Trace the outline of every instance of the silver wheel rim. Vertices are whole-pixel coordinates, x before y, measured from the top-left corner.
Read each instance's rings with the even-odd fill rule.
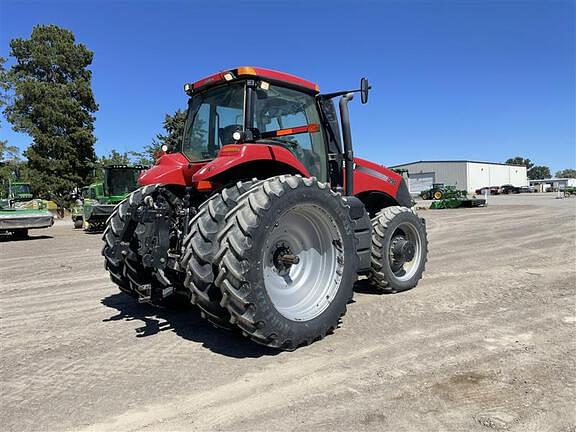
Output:
[[[319,206],[312,204],[301,204],[290,209],[281,215],[274,226],[267,235],[263,251],[263,276],[266,291],[276,310],[286,318],[293,321],[309,321],[323,313],[334,299],[341,282],[345,259],[342,248],[342,236],[334,218]]]
[[[408,222],[402,222],[395,229],[391,237],[388,255],[389,263],[390,267],[395,278],[399,281],[408,281],[418,272],[422,258],[422,253],[423,247],[422,242],[422,238],[419,232],[413,224]],[[405,241],[411,243],[413,247],[413,257],[408,260],[398,256],[396,249],[399,243]]]

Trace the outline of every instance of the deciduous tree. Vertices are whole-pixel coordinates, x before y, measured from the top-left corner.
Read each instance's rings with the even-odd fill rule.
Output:
[[[573,169],[569,168],[563,170],[557,171],[555,177],[560,178],[576,178],[576,169]]]

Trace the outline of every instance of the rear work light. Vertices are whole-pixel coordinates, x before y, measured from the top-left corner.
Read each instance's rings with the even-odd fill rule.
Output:
[[[240,153],[242,149],[242,146],[236,145],[224,145],[220,150],[218,154],[218,156],[228,156]]]

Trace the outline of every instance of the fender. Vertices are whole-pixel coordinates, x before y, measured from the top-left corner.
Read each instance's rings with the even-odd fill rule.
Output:
[[[361,158],[354,158],[355,163],[354,178],[354,195],[358,196],[360,194],[372,191],[382,192],[394,199],[401,205],[410,207],[413,204],[403,177],[399,174],[387,168]]]
[[[275,145],[257,144],[231,144],[223,146],[217,157],[195,172],[192,177],[192,182],[196,183],[200,181],[209,180],[235,167],[239,167],[243,164],[259,161],[275,161],[286,165],[303,176],[307,177],[311,176],[304,166],[290,151],[283,147]]]
[[[190,163],[186,157],[180,153],[165,154],[158,159],[155,165],[141,174],[138,180],[139,185],[144,186],[152,184],[162,184],[188,186],[192,184],[192,178],[193,174],[204,166],[207,162],[194,163]]]

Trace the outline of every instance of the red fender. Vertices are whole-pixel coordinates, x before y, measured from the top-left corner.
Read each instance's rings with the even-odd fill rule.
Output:
[[[307,177],[311,176],[304,166],[290,151],[283,147],[274,145],[256,144],[232,144],[222,147],[219,153],[218,157],[208,163],[193,174],[192,179],[193,183],[210,179],[234,167],[247,163],[256,161],[269,160],[284,163],[303,176]]]
[[[206,162],[198,163],[190,163],[186,157],[180,153],[165,154],[158,159],[155,165],[140,175],[138,183],[143,186],[153,184],[162,184],[187,186],[192,184],[192,175],[206,164]]]
[[[360,158],[354,158],[355,163],[354,178],[354,195],[358,195],[364,192],[374,191],[383,192],[393,198],[396,198],[399,186],[403,179],[401,175],[385,167]]]

